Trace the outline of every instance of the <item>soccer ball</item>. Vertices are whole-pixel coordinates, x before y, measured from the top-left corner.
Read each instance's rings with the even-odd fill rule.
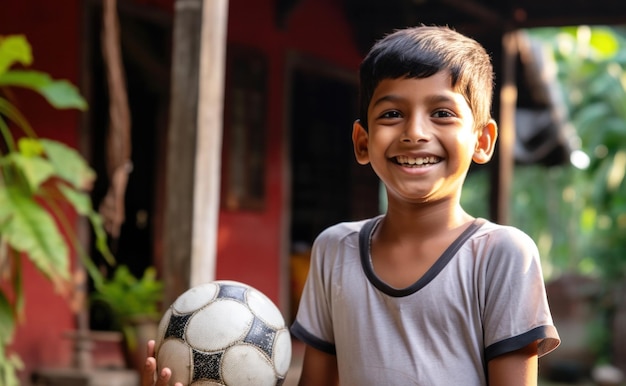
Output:
[[[181,381],[184,385],[203,386],[225,385],[230,386],[277,386],[283,383],[290,365],[291,357],[291,342],[290,335],[280,311],[267,296],[249,285],[233,281],[216,281],[194,287],[179,296],[164,314],[159,325],[155,348],[158,369],[169,367],[172,371],[171,384]]]

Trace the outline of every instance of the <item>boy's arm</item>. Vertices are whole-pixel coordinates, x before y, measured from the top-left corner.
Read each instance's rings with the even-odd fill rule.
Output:
[[[536,386],[538,381],[538,366],[537,341],[518,350],[498,356],[489,361],[488,366],[488,372],[489,386]]]
[[[327,386],[338,385],[338,372],[336,356],[331,354],[326,353],[307,345],[305,349],[302,372],[300,377],[299,386]]]

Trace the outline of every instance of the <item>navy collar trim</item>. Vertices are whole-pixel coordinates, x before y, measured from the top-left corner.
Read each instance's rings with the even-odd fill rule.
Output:
[[[371,239],[374,231],[384,216],[378,216],[367,221],[363,226],[359,234],[359,250],[362,267],[367,278],[377,289],[386,294],[393,297],[402,297],[410,295],[416,292],[431,282],[452,259],[461,247],[487,220],[479,218],[475,219],[470,225],[442,254],[432,266],[426,271],[424,275],[411,285],[405,288],[399,289],[391,286],[384,282],[375,274],[370,257],[370,251]]]

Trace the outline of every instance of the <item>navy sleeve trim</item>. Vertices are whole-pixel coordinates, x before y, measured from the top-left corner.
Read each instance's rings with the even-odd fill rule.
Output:
[[[500,341],[488,346],[485,350],[485,358],[487,362],[496,357],[522,348],[536,341],[539,341],[538,355],[541,356],[546,354],[556,348],[560,342],[558,335],[554,326],[548,325],[537,327],[523,334]]]
[[[292,325],[290,329],[291,334],[299,340],[312,347],[316,349],[329,354],[336,355],[336,348],[334,344],[324,341],[318,338],[310,333],[301,325],[296,321]]]

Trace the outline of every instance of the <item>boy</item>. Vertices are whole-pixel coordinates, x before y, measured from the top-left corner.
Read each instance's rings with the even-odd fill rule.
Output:
[[[360,119],[354,123],[352,135],[355,157],[360,164],[370,164],[385,186],[388,200],[387,213],[369,220],[335,225],[322,232],[314,243],[310,270],[292,333],[306,345],[300,385],[341,385],[510,386],[537,384],[537,358],[553,350],[560,341],[549,312],[537,249],[533,241],[521,231],[469,216],[460,205],[461,188],[471,162],[488,163],[493,153],[498,130],[490,115],[494,73],[488,55],[479,43],[445,27],[422,26],[396,31],[375,44],[360,66]],[[153,358],[149,358],[143,385],[149,386],[154,372]]]
[[[396,31],[375,44],[360,66],[360,121],[354,122],[352,135],[355,157],[360,164],[370,164],[385,186],[388,200],[387,214],[365,221],[339,224],[323,231],[314,244],[309,275],[291,333],[307,344],[300,385],[420,385],[424,386],[537,385],[537,358],[556,348],[560,341],[549,312],[538,254],[534,242],[519,230],[472,217],[460,207],[461,186],[472,161],[482,164],[491,160],[498,132],[490,113],[494,73],[488,55],[479,43],[445,27],[422,26]]]

